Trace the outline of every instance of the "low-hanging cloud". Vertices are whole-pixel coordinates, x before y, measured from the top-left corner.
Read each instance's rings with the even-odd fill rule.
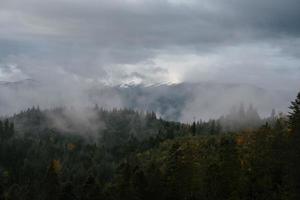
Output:
[[[223,1],[219,0],[186,1],[180,0],[115,0],[111,1],[97,0],[50,0],[43,1],[29,0],[22,2],[15,0],[2,0],[0,4],[0,25],[1,29],[0,42],[0,81],[16,81],[26,79],[37,81],[43,87],[14,92],[1,90],[5,97],[1,99],[2,110],[17,110],[31,104],[54,106],[67,104],[82,105],[98,103],[96,99],[86,97],[86,90],[103,85],[115,85],[127,83],[142,83],[148,85],[163,82],[177,83],[182,82],[200,82],[205,81],[239,83],[255,85],[273,90],[288,90],[295,93],[299,88],[300,76],[300,4],[297,0],[256,0],[252,1],[240,0]],[[103,104],[110,106],[123,106],[118,94],[113,94]],[[10,100],[11,95],[16,99]]]

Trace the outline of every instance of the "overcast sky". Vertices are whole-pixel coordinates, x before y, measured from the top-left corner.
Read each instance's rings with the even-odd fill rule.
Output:
[[[72,82],[104,83],[116,84],[133,81],[149,84],[160,82],[170,82],[174,83],[186,81],[198,82],[203,81],[236,82],[246,83],[274,89],[290,89],[297,90],[300,86],[300,0],[162,0],[0,0],[0,81],[12,81],[30,78],[41,81],[58,82],[62,80]]]

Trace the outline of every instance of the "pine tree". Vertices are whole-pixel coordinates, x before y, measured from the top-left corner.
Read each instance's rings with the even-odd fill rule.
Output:
[[[299,92],[296,99],[294,99],[296,100],[291,102],[291,106],[289,108],[292,110],[289,113],[289,124],[292,132],[295,134],[299,135],[300,133],[300,92]]]
[[[192,135],[195,136],[196,134],[196,125],[195,120],[192,124],[191,129]]]
[[[4,122],[4,137],[6,140],[9,136],[8,137],[9,129],[9,122],[7,118]]]
[[[4,123],[0,121],[0,137],[2,141],[10,138],[13,137],[14,133],[14,124],[9,122],[9,121],[7,118],[4,122]]]
[[[1,120],[0,121],[0,140],[2,141],[4,137],[4,133],[3,124]]]
[[[216,124],[215,120],[212,120],[211,122],[210,129],[210,133],[211,135],[216,134]]]
[[[42,185],[45,192],[45,199],[48,200],[52,200],[57,199],[57,198],[59,194],[59,187],[60,189],[59,183],[59,179],[58,174],[61,169],[61,165],[59,160],[52,160],[46,174],[46,176],[44,180],[44,185]]]
[[[289,107],[291,110],[289,113],[289,124],[292,135],[291,150],[291,161],[290,159],[291,167],[291,173],[292,171],[291,177],[292,177],[294,181],[295,199],[300,199],[300,92],[299,92],[296,99],[295,100],[291,102],[291,106]]]
[[[14,136],[14,123],[9,123],[8,131],[7,136],[8,134],[8,138],[10,138]]]

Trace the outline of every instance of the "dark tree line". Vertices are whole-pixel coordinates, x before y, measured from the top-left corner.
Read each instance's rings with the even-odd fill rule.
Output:
[[[15,115],[11,118],[0,121],[0,199],[25,200],[55,199],[68,200],[78,199],[83,200],[103,199],[112,200],[153,200],[196,200],[200,199],[223,200],[243,199],[248,200],[282,199],[295,200],[299,199],[300,183],[300,144],[300,93],[292,103],[288,117],[272,115],[270,119],[259,121],[265,123],[256,128],[250,124],[259,118],[252,118],[251,123],[245,119],[247,115],[240,109],[240,114],[245,116],[243,120],[244,130],[239,124],[235,125],[238,131],[227,131],[220,120],[200,121],[189,124],[167,121],[157,118],[154,112],[146,113],[125,109],[114,109],[108,112],[96,106],[89,110],[85,118],[78,118],[86,123],[81,123],[72,111],[62,108],[42,111],[38,108],[32,108]],[[249,108],[251,116],[256,116],[253,108]],[[247,123],[252,128],[246,128]]]
[[[3,141],[4,141],[13,137],[14,133],[14,123],[8,121],[10,120],[6,119],[3,121],[0,120],[0,140]]]

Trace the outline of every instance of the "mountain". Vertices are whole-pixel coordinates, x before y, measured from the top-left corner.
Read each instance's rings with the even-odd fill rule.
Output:
[[[194,118],[200,118],[204,119],[215,118],[228,113],[233,109],[243,103],[247,107],[251,105],[258,109],[261,115],[266,116],[271,113],[272,108],[277,108],[281,111],[285,111],[288,104],[292,96],[287,91],[272,91],[251,85],[241,84],[233,84],[200,82],[201,83],[162,84],[149,86],[141,85],[128,85],[125,87],[120,86],[110,87],[106,87],[98,89],[90,90],[90,96],[98,100],[104,97],[115,95],[115,98],[118,98],[124,107],[142,110],[154,111],[164,118],[170,120],[175,120],[190,121]]]
[[[95,85],[83,87],[69,86],[46,86],[41,82],[30,79],[16,82],[0,82],[0,114],[10,114],[29,107],[38,105],[45,108],[60,106],[90,106],[96,104],[101,107],[108,108],[129,108],[138,110],[153,111],[159,116],[165,119],[171,120],[190,121],[194,119],[205,119],[216,118],[222,115],[227,114],[233,109],[241,104],[247,107],[251,105],[259,110],[259,112],[262,116],[266,116],[270,114],[272,109],[276,108],[280,111],[285,111],[290,101],[293,97],[294,92],[282,91],[273,91],[252,85],[205,82],[194,83],[164,84],[147,85],[139,84],[131,84],[112,86]]]
[[[18,90],[18,89],[22,90],[26,88],[31,89],[39,85],[38,82],[32,79],[23,79],[25,80],[13,81],[15,82],[4,81],[0,81],[0,88],[5,88]]]

